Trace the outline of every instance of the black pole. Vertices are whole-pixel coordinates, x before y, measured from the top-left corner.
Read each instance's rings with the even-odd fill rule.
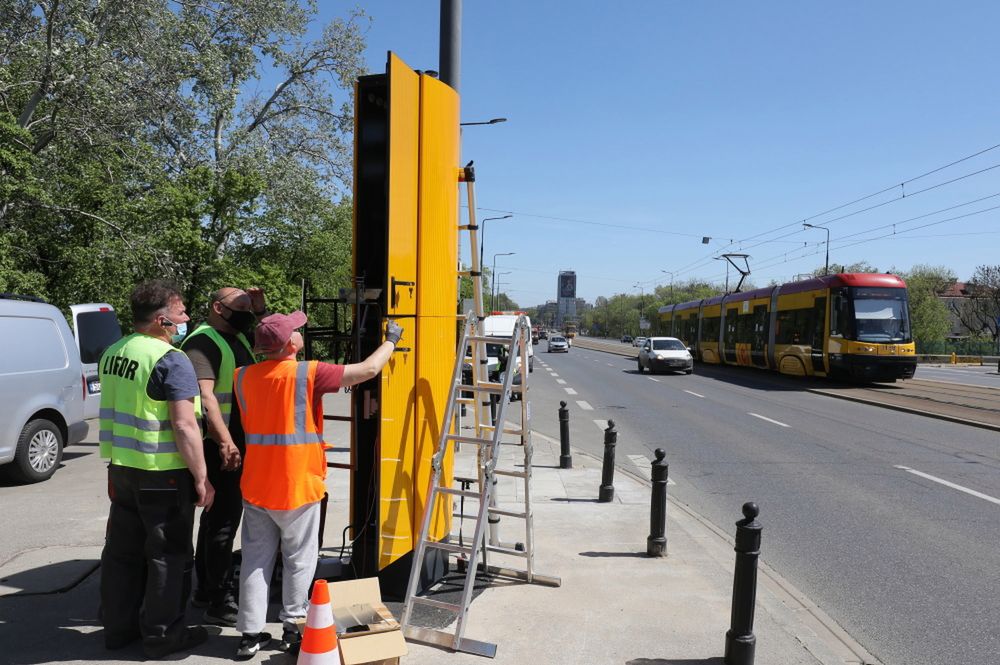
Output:
[[[609,502],[613,500],[614,496],[614,488],[613,483],[614,477],[615,449],[617,438],[614,421],[608,420],[608,426],[604,433],[604,453],[602,471],[602,483],[599,489],[599,502]]]
[[[652,483],[650,521],[650,534],[647,539],[647,555],[654,557],[663,557],[667,555],[666,548],[667,543],[665,529],[667,489],[668,477],[668,465],[664,460],[666,452],[662,449],[655,449],[656,460],[652,462],[651,477]]]
[[[753,632],[757,576],[757,565],[760,549],[762,525],[755,520],[759,513],[759,508],[754,502],[743,504],[742,511],[745,519],[736,522],[737,530],[735,547],[736,555],[733,588],[731,622],[731,628],[726,634],[724,665],[753,665],[756,639]]]
[[[458,92],[460,90],[461,36],[462,0],[441,0],[440,21],[440,49],[439,56],[440,80]]]
[[[560,401],[560,407],[558,411],[559,424],[560,428],[560,446],[561,450],[560,459],[560,469],[572,469],[572,458],[570,448],[569,421],[569,414],[566,401]]]

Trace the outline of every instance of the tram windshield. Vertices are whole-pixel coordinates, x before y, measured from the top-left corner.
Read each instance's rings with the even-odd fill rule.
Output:
[[[909,320],[907,294],[906,290],[901,288],[877,288],[855,287],[851,289],[855,322],[855,337],[857,341],[877,343],[905,343],[911,341],[911,333]]]

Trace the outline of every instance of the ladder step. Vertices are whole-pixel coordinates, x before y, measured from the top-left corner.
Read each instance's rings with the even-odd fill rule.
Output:
[[[426,605],[453,612],[454,613],[460,613],[462,608],[461,605],[446,602],[424,597],[414,596],[411,600],[416,603],[420,603]]]
[[[447,439],[450,441],[480,445],[492,445],[492,440],[493,439],[459,435],[447,435]]]
[[[481,499],[481,493],[447,487],[438,487],[437,489],[440,493],[455,496],[473,499]]]
[[[524,558],[528,558],[528,553],[517,549],[491,546],[487,545],[487,550],[491,552]]]
[[[463,554],[470,558],[474,557],[472,548],[459,546],[448,543],[433,541],[426,541],[426,547],[438,549],[450,552],[456,554]]]
[[[524,471],[516,471],[510,470],[494,469],[493,471],[494,475],[521,478],[525,478],[528,474]]]
[[[460,405],[464,404],[467,405],[475,405],[475,400],[472,398],[456,398],[456,403]]]
[[[481,342],[509,345],[511,340],[510,337],[484,336],[469,336],[467,339],[468,342]]]
[[[502,384],[499,384],[483,382],[478,384],[458,384],[456,388],[463,391],[485,393],[502,394]]]
[[[528,514],[526,512],[522,512],[507,510],[491,507],[488,508],[490,514],[494,515],[498,515],[510,517],[514,518],[527,519]]]
[[[523,435],[523,430],[516,428],[509,428],[505,427],[502,433],[516,435],[520,436]],[[483,429],[487,429],[493,431],[496,429],[494,425],[479,425]]]

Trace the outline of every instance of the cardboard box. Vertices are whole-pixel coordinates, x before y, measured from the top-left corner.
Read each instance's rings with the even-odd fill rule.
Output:
[[[378,579],[373,577],[329,584],[331,603],[337,626],[339,649],[343,665],[398,665],[400,658],[408,652],[400,625],[382,601]]]

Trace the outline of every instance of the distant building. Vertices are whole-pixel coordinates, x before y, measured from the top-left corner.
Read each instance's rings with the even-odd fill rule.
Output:
[[[938,299],[944,304],[948,311],[951,324],[951,328],[948,335],[948,339],[964,339],[983,332],[970,330],[961,319],[959,313],[972,299],[972,295],[966,283],[957,281],[937,294]]]
[[[575,271],[561,271],[558,276],[557,285],[557,306],[556,327],[560,329],[566,321],[577,321],[576,276]]]

